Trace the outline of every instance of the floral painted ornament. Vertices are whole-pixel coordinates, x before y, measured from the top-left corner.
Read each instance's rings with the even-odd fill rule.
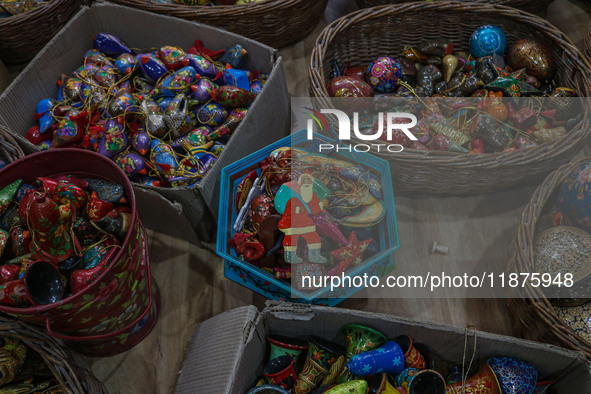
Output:
[[[89,189],[96,194],[99,199],[115,204],[118,203],[126,203],[127,201],[123,187],[117,183],[111,182],[105,180],[93,179],[87,179]]]
[[[178,47],[174,46],[170,46],[166,45],[159,49],[159,57],[162,61],[169,69],[174,70],[178,69],[183,65],[183,61],[187,55],[184,50]]]
[[[146,117],[146,128],[148,133],[152,136],[158,138],[162,138],[167,132],[167,126],[165,121],[165,117],[164,113],[159,105],[153,100],[149,99],[145,99],[141,105],[141,109]]]
[[[365,77],[370,86],[376,91],[382,93],[393,93],[398,87],[398,82],[402,77],[402,70],[400,65],[396,59],[388,57],[381,57],[371,62],[367,69]]]
[[[0,215],[4,214],[13,200],[22,183],[22,179],[18,179],[0,190]]]
[[[109,119],[105,125],[105,131],[99,143],[98,152],[99,153],[109,158],[125,150],[129,145],[129,141],[122,125],[117,121],[113,119]]]
[[[213,90],[211,94],[211,98],[220,104],[226,107],[236,108],[237,107],[245,107],[249,105],[253,102],[256,97],[256,94],[238,87],[229,85],[225,85],[217,88]]]
[[[116,59],[115,66],[119,71],[122,75],[128,75],[134,72],[138,67],[138,61],[134,55],[127,53],[123,53]]]
[[[111,158],[124,172],[129,178],[137,174],[147,174],[146,163],[143,158],[139,154],[132,152],[124,152]]]

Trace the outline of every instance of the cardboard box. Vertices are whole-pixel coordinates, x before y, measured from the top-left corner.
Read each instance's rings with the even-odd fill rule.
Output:
[[[190,343],[176,388],[176,393],[222,393],[243,394],[253,387],[257,378],[261,376],[267,350],[266,335],[273,334],[304,338],[310,335],[316,335],[325,339],[344,344],[345,339],[340,332],[340,327],[349,323],[365,324],[382,332],[390,339],[403,334],[411,336],[415,342],[425,344],[436,355],[461,365],[464,348],[465,330],[454,327],[431,323],[420,322],[388,315],[336,308],[284,303],[269,303],[266,309],[257,315],[255,306],[238,308],[214,317],[197,326]],[[478,365],[489,357],[496,355],[503,355],[523,359],[534,364],[541,380],[553,380],[558,394],[589,393],[591,389],[591,379],[584,354],[550,345],[478,331],[477,336],[477,347],[474,363]],[[475,337],[469,329],[468,342],[471,350]]]
[[[146,226],[156,230],[182,236],[195,242],[195,236],[205,240],[213,240],[215,220],[218,211],[220,171],[223,167],[267,145],[288,134],[290,117],[288,92],[285,82],[282,60],[274,49],[241,36],[201,24],[104,2],[100,2],[84,8],[59,32],[23,71],[0,97],[0,122],[21,138],[35,123],[33,116],[38,102],[45,98],[56,98],[58,90],[56,83],[62,74],[70,74],[81,65],[84,53],[91,48],[96,34],[106,32],[118,36],[132,48],[148,49],[168,45],[176,45],[186,49],[192,46],[195,39],[201,39],[205,46],[212,49],[227,49],[236,44],[242,44],[248,52],[246,67],[270,74],[267,83],[216,163],[204,179],[195,188],[157,188],[135,184],[134,188],[144,196],[138,199],[138,212]],[[20,138],[27,152],[37,151],[37,147]],[[169,216],[161,213],[171,213],[175,220]],[[177,224],[177,219],[186,223]]]
[[[360,287],[345,287],[331,292],[328,287],[312,292],[304,293],[291,287],[289,283],[279,279],[266,271],[238,257],[235,250],[229,246],[228,242],[234,234],[233,225],[237,217],[237,213],[234,207],[237,189],[244,177],[254,170],[260,173],[259,163],[279,147],[298,146],[307,142],[306,132],[302,130],[282,139],[222,169],[220,204],[218,219],[217,254],[224,258],[224,273],[226,277],[267,297],[274,300],[289,301],[327,305],[335,305],[361,289]],[[390,167],[386,161],[366,153],[353,153],[342,151],[331,157],[363,166],[379,177],[383,191],[383,199],[386,211],[384,219],[377,225],[376,240],[379,252],[345,273],[350,276],[381,276],[395,269],[394,252],[400,248]],[[316,135],[316,141],[331,142],[326,136]]]

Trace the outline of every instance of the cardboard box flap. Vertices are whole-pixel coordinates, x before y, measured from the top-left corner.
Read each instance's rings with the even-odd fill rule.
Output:
[[[231,382],[238,363],[242,358],[245,341],[245,335],[250,332],[250,328],[259,314],[257,308],[253,306],[247,306],[234,309],[213,317],[196,326],[186,352],[187,356],[182,367],[176,389],[176,393],[227,393],[229,389],[223,386]]]

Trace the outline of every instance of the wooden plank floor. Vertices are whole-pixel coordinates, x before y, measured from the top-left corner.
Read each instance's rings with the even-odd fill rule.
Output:
[[[182,240],[157,232],[149,231],[152,272],[161,292],[162,306],[159,322],[150,335],[134,349],[115,357],[92,360],[93,370],[98,378],[104,381],[112,393],[166,393],[173,392],[184,355],[185,347],[196,324],[224,311],[240,306],[252,304],[262,309],[266,299],[223,277],[223,261],[215,255],[213,243],[202,249]],[[516,220],[533,190],[534,186],[525,186],[506,192],[474,197],[438,197],[395,193],[401,245],[395,257],[399,267],[413,263],[438,265],[458,261],[473,261],[476,265],[507,261],[507,246],[511,239]],[[392,314],[420,320],[437,322],[461,327],[472,325],[481,330],[508,335],[514,334],[503,300],[489,299],[357,299],[344,300],[341,307]],[[284,59],[289,91],[294,96],[306,96],[308,92],[307,72],[310,54],[316,38],[324,24],[322,24],[306,39],[279,52]],[[581,45],[590,20],[583,1],[556,0],[549,8],[548,19],[569,34],[577,45]],[[450,247],[450,255],[430,255],[427,248],[433,239]],[[0,81],[4,81],[2,71],[0,66]],[[591,155],[591,149],[587,145],[586,153]]]

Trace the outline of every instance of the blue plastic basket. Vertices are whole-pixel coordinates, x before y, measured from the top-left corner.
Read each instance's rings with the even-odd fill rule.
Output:
[[[295,145],[299,147],[309,142],[305,130],[300,130],[224,168],[221,175],[221,188],[217,238],[217,254],[224,258],[225,270],[225,277],[250,289],[270,299],[286,301],[334,306],[361,289],[357,287],[341,288],[332,292],[328,289],[321,289],[315,292],[303,292],[291,287],[288,283],[275,277],[266,271],[239,258],[228,244],[234,233],[232,226],[236,219],[238,212],[233,208],[237,189],[244,177],[254,170],[261,174],[259,163],[278,148]],[[389,162],[367,153],[351,153],[343,151],[336,153],[336,158],[362,165],[381,177],[383,192],[383,198],[386,208],[386,218],[378,224],[379,228],[377,240],[380,252],[363,261],[356,269],[347,271],[347,276],[368,275],[381,276],[395,269],[394,253],[400,246]],[[328,137],[315,134],[314,141],[332,142]]]

